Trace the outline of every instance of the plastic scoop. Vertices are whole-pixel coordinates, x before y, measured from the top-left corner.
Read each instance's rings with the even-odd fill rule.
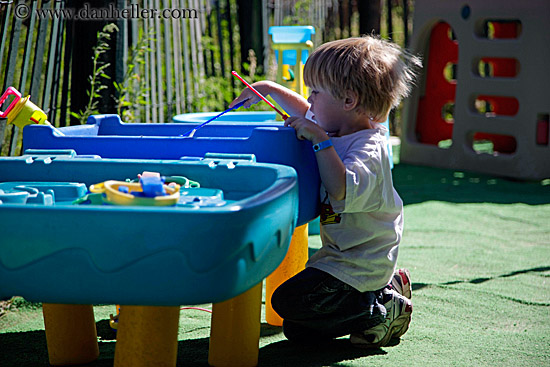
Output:
[[[247,98],[234,106],[220,113],[219,114],[203,123],[187,132],[186,133],[181,135],[181,136],[188,137],[193,137],[197,130],[201,128],[207,124],[223,115],[228,112],[232,110],[240,108],[248,99],[249,98]]]
[[[236,71],[232,71],[232,75],[233,75],[237,78],[256,94],[259,97],[278,113],[282,116],[283,120],[286,120],[289,116],[285,114],[278,109],[260,93],[241,77]]]
[[[20,93],[14,87],[8,87],[6,91],[0,97],[0,107],[7,101],[10,96],[14,96],[5,111],[0,111],[0,118],[7,118],[8,122],[13,124],[22,129],[26,126],[32,124],[42,124],[51,126],[55,134],[62,137],[64,134],[47,121],[47,115],[30,100],[30,96],[23,98]]]

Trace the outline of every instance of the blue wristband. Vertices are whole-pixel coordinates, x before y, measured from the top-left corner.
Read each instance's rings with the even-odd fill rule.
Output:
[[[330,139],[329,139],[316,144],[314,144],[313,147],[314,152],[317,152],[330,147],[333,146],[333,145]]]

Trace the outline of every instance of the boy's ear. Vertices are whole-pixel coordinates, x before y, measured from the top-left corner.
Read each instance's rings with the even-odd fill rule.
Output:
[[[344,110],[350,111],[351,110],[355,109],[358,105],[359,101],[357,93],[356,93],[352,91],[346,91],[344,101]]]

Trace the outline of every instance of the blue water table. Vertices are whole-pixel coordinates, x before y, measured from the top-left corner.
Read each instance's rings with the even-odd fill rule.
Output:
[[[80,157],[72,150],[29,151],[22,157],[0,158],[0,243],[0,300],[19,294],[28,300],[43,302],[50,362],[55,365],[86,363],[96,358],[98,352],[92,303],[122,303],[114,365],[175,364],[179,305],[214,302],[217,306],[238,295],[251,298],[236,315],[249,320],[244,336],[240,334],[232,345],[248,352],[238,363],[242,365],[256,365],[260,325],[261,281],[278,266],[285,256],[298,215],[298,183],[296,171],[290,167],[256,162],[253,155],[214,155],[176,160],[101,159],[97,157]],[[141,179],[143,190],[154,190],[153,200],[166,188],[166,196],[172,196],[179,187],[177,201],[167,205],[142,206],[141,202],[122,202],[99,193],[99,200],[89,197],[113,187],[122,194],[138,190],[126,178],[135,178],[144,171],[156,172],[166,178],[175,177],[176,184],[150,180]],[[221,323],[219,329],[213,330],[211,344],[221,343],[229,325]],[[200,182],[200,188],[185,185],[186,179]]]
[[[122,123],[117,115],[98,115],[90,117],[86,125],[59,128],[62,134],[56,134],[51,127],[35,125],[25,127],[23,141],[24,149],[73,149],[80,155],[98,155],[104,158],[163,159],[178,159],[182,157],[200,157],[209,152],[215,152],[227,154],[254,154],[258,162],[282,164],[294,167],[298,176],[299,206],[297,222],[298,228],[294,234],[288,254],[283,263],[268,279],[267,284],[278,274],[288,275],[283,271],[285,263],[297,263],[302,269],[307,259],[307,223],[319,215],[319,200],[318,196],[320,181],[315,155],[309,142],[297,140],[294,129],[282,127],[282,123],[249,123],[213,122],[200,129],[191,137],[187,134],[201,123],[133,124]],[[221,365],[229,361],[242,366],[243,349],[235,345],[237,338],[226,332],[222,337],[226,342],[210,344],[210,364]],[[234,306],[250,302],[239,300],[240,296],[234,299],[234,304],[223,302],[214,304],[214,316],[212,320],[212,337],[222,328],[214,327],[219,319],[236,320],[242,312],[235,312],[242,306]],[[245,330],[239,330],[234,323],[231,328],[236,336]],[[242,324],[243,329],[249,323],[244,316]],[[248,183],[242,183],[243,191]],[[270,225],[267,221],[259,226]],[[213,349],[213,345],[222,347]]]

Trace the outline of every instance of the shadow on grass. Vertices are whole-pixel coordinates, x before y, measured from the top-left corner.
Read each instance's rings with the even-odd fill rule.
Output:
[[[37,330],[35,331],[4,333],[0,334],[0,366],[33,367],[50,367],[49,363],[46,339],[45,330]],[[98,367],[102,367],[113,366],[115,346],[115,342],[108,342],[98,341],[100,354],[99,358],[94,362],[81,366]],[[96,323],[98,330],[98,336],[100,336],[100,330],[104,330],[104,323],[108,324],[108,320],[103,320]]]
[[[285,340],[272,343],[260,349],[259,360],[259,365],[263,367],[297,366],[306,367],[315,367],[330,366],[342,362],[362,358],[373,355],[382,355],[387,353],[381,349],[360,349],[352,346],[347,338],[345,339],[338,339],[323,343],[319,343],[312,345],[306,345],[293,343]]]
[[[438,286],[448,286],[462,284],[482,284],[489,281],[501,278],[506,278],[518,275],[530,273],[542,273],[550,271],[550,266],[541,266],[532,268],[519,270],[491,277],[476,278],[468,280],[456,280],[440,283],[413,283],[412,286],[413,291],[418,291],[422,289],[427,287]],[[509,300],[523,304],[550,307],[550,303],[543,303],[526,301],[519,299],[507,297]]]
[[[261,348],[259,352],[259,365],[267,367],[278,367],[284,365],[307,367],[318,367],[336,364],[343,361],[361,358],[371,355],[379,355],[387,353],[380,349],[371,350],[354,348],[347,339],[337,339],[324,343],[306,346],[289,342],[285,340],[271,343]],[[0,334],[0,364],[4,366],[35,367],[49,366],[46,339],[44,330]],[[200,338],[198,339],[179,340],[178,348],[177,366],[208,367],[209,338]],[[110,328],[108,320],[101,320],[96,323],[99,340],[100,357],[86,367],[112,367],[114,362],[116,333]],[[273,336],[281,333],[281,328],[263,323],[261,330],[261,337]],[[393,341],[392,346],[399,341]]]
[[[43,331],[35,331],[8,333],[4,333],[0,334],[0,364],[3,366],[12,366],[31,367],[49,366],[47,353],[45,332]]]
[[[359,349],[352,346],[347,338],[345,339],[338,339],[313,345],[307,345],[292,343],[286,340],[279,341],[271,343],[259,349],[259,366],[264,367],[296,366],[305,367],[317,367],[333,365],[343,361],[361,358],[372,355],[382,355],[387,353],[381,349]],[[178,341],[178,366],[208,367],[209,338],[207,338]],[[267,337],[276,335],[282,333],[282,328],[262,323],[261,330],[261,337]],[[389,346],[394,346],[398,344],[400,340],[392,340]]]
[[[96,325],[97,335],[99,339],[99,340],[110,341],[116,341],[116,331],[110,327],[109,320],[101,320],[97,322],[96,321]]]
[[[393,179],[395,188],[402,198],[405,205],[419,203],[432,200],[459,203],[499,203],[503,204],[522,203],[533,205],[550,204],[550,182],[546,180],[540,182],[532,181],[521,181],[469,172],[404,164],[395,164],[393,171]]]

